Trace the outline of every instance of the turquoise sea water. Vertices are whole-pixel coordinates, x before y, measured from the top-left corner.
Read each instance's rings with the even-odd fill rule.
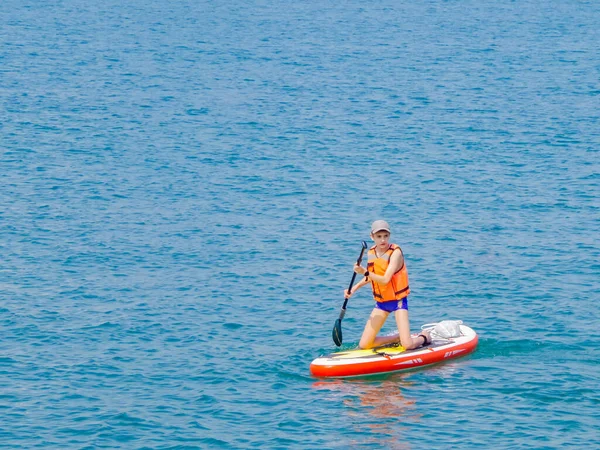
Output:
[[[450,448],[541,449],[600,447],[600,314],[597,307],[600,293],[600,3],[583,1],[277,2],[270,0],[228,2],[161,1],[51,2],[4,0],[0,5],[0,250],[0,446],[4,448],[201,448]],[[308,367],[313,358],[335,349],[330,336],[362,239],[367,239],[370,221],[383,217],[393,225],[393,240],[404,248],[411,280],[411,327],[444,319],[460,319],[480,333],[479,349],[472,356],[426,370],[359,380],[325,381],[311,378]],[[356,344],[373,303],[366,289],[351,299],[343,324],[345,347]]]

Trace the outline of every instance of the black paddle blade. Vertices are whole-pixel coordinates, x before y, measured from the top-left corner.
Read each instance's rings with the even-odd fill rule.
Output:
[[[338,318],[335,323],[332,333],[332,337],[335,344],[338,347],[342,345],[342,335],[341,320],[342,319]]]

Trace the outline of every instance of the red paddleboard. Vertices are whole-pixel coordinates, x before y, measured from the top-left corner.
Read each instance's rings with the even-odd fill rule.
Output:
[[[473,329],[461,324],[460,329],[460,336],[449,338],[440,338],[432,336],[433,340],[429,345],[410,350],[406,350],[401,346],[393,344],[366,350],[356,349],[342,351],[319,357],[310,364],[310,371],[314,377],[351,377],[402,371],[439,363],[461,357],[471,353],[475,350],[479,338]]]

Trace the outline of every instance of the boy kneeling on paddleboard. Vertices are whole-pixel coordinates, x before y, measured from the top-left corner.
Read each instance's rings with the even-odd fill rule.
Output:
[[[354,264],[354,272],[360,275],[364,275],[364,278],[353,286],[350,291],[344,290],[345,298],[350,298],[357,290],[370,283],[372,287],[374,299],[376,304],[367,322],[359,344],[360,348],[367,349],[399,341],[406,350],[415,348],[431,343],[430,332],[425,330],[417,336],[411,337],[408,313],[408,296],[410,292],[408,280],[408,274],[402,250],[398,245],[389,242],[391,232],[389,224],[383,220],[376,220],[371,227],[371,238],[375,244],[368,252],[368,261],[367,268],[363,268],[360,264]],[[389,316],[393,311],[398,329],[398,335],[386,336],[376,336]]]

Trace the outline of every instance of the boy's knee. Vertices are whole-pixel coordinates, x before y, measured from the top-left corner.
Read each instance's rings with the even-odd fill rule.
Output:
[[[366,340],[362,340],[361,338],[361,341],[359,343],[359,348],[362,349],[369,349],[373,347],[373,342],[370,342]]]

